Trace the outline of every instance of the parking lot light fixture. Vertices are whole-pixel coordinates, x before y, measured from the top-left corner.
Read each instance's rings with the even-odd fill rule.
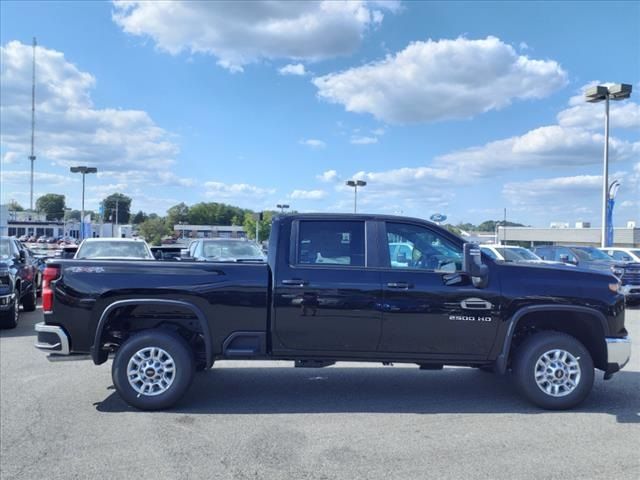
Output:
[[[605,129],[604,154],[602,203],[601,247],[608,247],[607,234],[608,229],[607,222],[607,209],[609,197],[609,183],[608,174],[609,152],[609,106],[610,100],[622,100],[630,97],[632,89],[632,85],[628,84],[615,84],[611,85],[599,85],[591,87],[585,91],[585,100],[590,103],[605,102]]]
[[[82,195],[81,208],[80,231],[80,240],[84,240],[84,222],[85,200],[85,174],[97,173],[97,167],[77,166],[75,167],[70,167],[71,173],[82,173]]]
[[[357,213],[357,193],[358,187],[363,187],[367,185],[367,182],[362,180],[349,180],[344,183],[348,186],[354,188],[354,213]]]
[[[284,210],[287,209],[291,208],[290,207],[288,204],[277,204],[276,207],[281,210],[281,214],[284,214]]]

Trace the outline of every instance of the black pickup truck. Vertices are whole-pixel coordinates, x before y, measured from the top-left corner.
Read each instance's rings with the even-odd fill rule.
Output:
[[[296,367],[324,367],[339,361],[394,362],[416,363],[421,369],[440,369],[445,365],[468,366],[503,374],[509,372],[523,395],[538,406],[551,409],[571,408],[587,398],[594,380],[594,369],[602,370],[607,380],[629,361],[631,343],[624,326],[625,304],[615,275],[571,267],[500,262],[481,255],[480,249],[433,223],[411,218],[373,215],[302,214],[276,217],[273,222],[267,263],[168,262],[52,260],[45,269],[43,295],[44,323],[37,324],[37,348],[59,355],[90,354],[96,364],[104,363],[113,352],[112,379],[121,397],[136,408],[152,410],[170,407],[182,397],[197,371],[207,369],[220,359],[292,360]]]
[[[0,328],[15,328],[19,320],[19,309],[21,304],[24,311],[32,311],[36,310],[37,294],[37,289],[39,274],[36,261],[25,247],[13,237],[0,237]]]

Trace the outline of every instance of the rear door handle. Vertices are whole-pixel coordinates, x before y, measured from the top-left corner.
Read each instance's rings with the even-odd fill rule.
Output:
[[[286,279],[281,281],[282,285],[295,286],[302,287],[308,284],[309,283],[305,280],[299,279]]]
[[[409,282],[389,282],[388,284],[387,282],[387,287],[391,289],[408,289],[413,288],[413,285],[408,283]]]

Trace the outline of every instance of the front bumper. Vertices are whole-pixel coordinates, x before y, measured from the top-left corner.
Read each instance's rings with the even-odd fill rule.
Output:
[[[628,285],[621,285],[619,289],[619,293],[623,294],[627,299],[631,298],[636,299],[636,298],[640,298],[640,285],[630,285],[626,284]]]
[[[69,339],[65,331],[61,327],[53,325],[48,325],[43,322],[35,324],[35,330],[37,334],[37,340],[35,344],[35,347],[41,350],[50,352],[50,353],[58,355],[70,355],[70,348]]]
[[[4,311],[10,309],[13,305],[15,295],[16,294],[12,293],[10,294],[6,294],[0,295],[0,311]]]
[[[628,337],[616,338],[606,338],[607,352],[607,361],[608,365],[607,370],[607,374],[612,374],[623,368],[629,361],[631,353],[631,339]]]

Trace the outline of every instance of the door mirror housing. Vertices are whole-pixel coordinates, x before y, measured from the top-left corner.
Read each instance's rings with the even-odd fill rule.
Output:
[[[162,251],[161,250],[157,250],[153,252],[154,258],[157,260],[163,260],[164,256]]]
[[[569,255],[563,254],[565,255],[560,255],[560,257],[559,258],[562,263],[566,263],[570,264],[577,265],[577,260],[573,258],[572,259]]]
[[[181,249],[180,252],[180,259],[183,260],[193,260],[193,257],[190,256],[190,253],[188,249]]]
[[[25,250],[20,250],[18,256],[18,257],[21,263],[22,261],[23,263],[27,261],[27,255]]]
[[[487,266],[482,263],[481,256],[481,251],[479,245],[471,243],[465,243],[463,247],[463,272],[467,274],[471,278],[473,285],[477,288],[484,288],[487,286],[489,277],[489,270]]]

